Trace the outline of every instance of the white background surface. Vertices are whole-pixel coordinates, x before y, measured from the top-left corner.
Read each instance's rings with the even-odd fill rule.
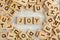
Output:
[[[44,14],[44,10],[42,9],[41,8],[42,11],[38,13],[28,10],[27,10],[23,8],[24,9],[20,12],[17,12],[12,18],[12,22],[14,22],[14,26],[21,30],[26,32],[26,31],[30,29],[36,32],[37,30],[42,28],[42,22],[44,22],[45,18]],[[19,16],[27,16],[25,17],[34,16],[39,16],[40,18],[40,24],[38,25],[20,25],[16,24],[16,17],[18,17]],[[60,0],[54,0],[57,1],[53,4],[58,5],[59,5],[59,2]],[[36,39],[36,37],[32,39],[36,40],[40,40],[38,39]],[[1,10],[0,12],[2,12]]]

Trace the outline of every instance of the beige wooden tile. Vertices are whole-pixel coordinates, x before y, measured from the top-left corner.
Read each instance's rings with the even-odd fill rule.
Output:
[[[34,38],[35,34],[32,30],[28,30],[27,33],[28,37],[32,38],[33,36]]]
[[[26,6],[26,9],[33,11],[34,7],[33,9],[34,4],[33,3],[29,3],[29,1]]]
[[[41,5],[35,5],[34,7],[34,11],[37,12],[41,12]]]
[[[45,32],[42,30],[40,30],[40,33],[38,37],[40,39],[46,39],[47,37],[46,32]],[[43,37],[43,35],[44,35],[44,36]]]
[[[38,29],[35,34],[36,37],[38,37],[40,33],[41,29]]]
[[[51,6],[53,2],[51,0],[47,0],[45,3],[45,5],[47,8],[51,8],[49,7]]]
[[[55,20],[59,22],[60,22],[60,13],[58,14],[57,15]]]
[[[0,0],[1,3],[6,3],[6,0]]]
[[[3,10],[4,6],[4,5],[5,4],[0,2],[0,10]]]
[[[9,9],[10,9],[8,5],[4,4],[3,9],[5,13],[8,13]]]
[[[49,33],[53,32],[52,31],[52,26],[48,23],[47,23],[43,25],[43,30]]]
[[[26,17],[26,24],[32,24],[33,20],[32,22],[32,17]]]
[[[7,38],[8,34],[7,32],[2,32],[4,33],[0,33],[0,39],[4,39]]]
[[[14,14],[16,13],[16,10],[10,8],[8,12],[8,13],[11,17],[15,15]]]
[[[17,28],[14,27],[11,32],[15,34],[16,35],[20,34],[22,31]]]
[[[50,16],[47,16],[46,18],[46,22],[52,25],[54,21],[54,17]]]
[[[60,34],[60,27],[58,27],[54,29],[54,31],[56,35]]]
[[[26,40],[27,38],[27,34],[25,32],[21,32],[19,35],[19,36],[22,40]]]
[[[3,23],[7,23],[7,17],[6,16],[2,16],[1,19],[1,20]]]
[[[15,37],[14,33],[9,32],[7,38],[13,40],[16,36]]]
[[[14,0],[14,1],[19,3],[20,4],[24,6],[26,6],[26,5],[28,1],[29,0]]]
[[[40,24],[40,17],[35,16],[34,19],[34,24]]]
[[[23,7],[22,5],[16,2],[13,2],[10,7],[11,8],[18,11],[21,11]]]
[[[17,24],[24,24],[24,17],[17,17]]]
[[[55,35],[53,35],[50,40],[59,40],[57,36]]]
[[[10,6],[13,2],[13,0],[6,0],[6,4]]]

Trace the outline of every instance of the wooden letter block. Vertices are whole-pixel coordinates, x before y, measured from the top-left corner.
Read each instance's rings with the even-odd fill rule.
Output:
[[[49,16],[47,17],[46,18],[46,22],[52,25],[54,21],[54,18],[50,16]]]
[[[20,4],[24,6],[26,6],[26,5],[28,1],[29,0],[14,0],[14,1],[19,3]]]
[[[41,39],[46,39],[47,37],[46,31],[45,33],[43,30],[40,30],[40,32],[38,38]]]
[[[7,38],[12,40],[13,39],[17,36],[13,34],[15,33],[13,33],[9,32]]]
[[[0,2],[0,10],[3,10],[4,6],[4,4]]]
[[[37,12],[41,12],[41,5],[36,5],[34,6],[35,8],[34,7],[35,10],[33,11]]]
[[[58,27],[59,23],[56,21],[55,20],[52,24],[53,27]]]
[[[42,5],[44,1],[45,0],[37,0],[38,1],[35,3],[40,4]]]
[[[16,36],[17,35],[22,32],[17,28],[14,27],[12,30],[12,34],[13,32]]]
[[[20,10],[24,7],[23,6],[15,2],[13,2],[10,7],[11,8],[18,11],[22,11]]]
[[[50,40],[59,40],[57,36],[55,35],[53,35]]]
[[[57,15],[55,20],[59,22],[60,22],[60,14]]]
[[[30,2],[34,3],[35,2],[36,4],[36,0],[27,0]]]
[[[0,39],[2,39],[7,38],[8,34],[7,32],[2,32],[4,33],[0,33]]]
[[[51,6],[53,2],[51,0],[47,0],[45,3],[45,5],[47,8],[51,8],[49,7]]]
[[[48,14],[51,16],[56,16],[57,12],[56,14],[55,9],[49,9]]]
[[[38,37],[40,33],[40,28],[35,34],[36,37]]]
[[[26,9],[34,11],[33,10],[33,8],[34,4],[32,3],[27,3],[26,8]]]
[[[17,17],[17,24],[24,24],[24,17]]]
[[[0,0],[1,3],[6,3],[6,0]]]
[[[47,23],[43,25],[43,30],[49,33],[53,32],[52,31],[52,26],[48,23]]]
[[[58,27],[54,29],[54,31],[56,35],[60,34],[60,27]]]
[[[10,8],[8,12],[8,13],[11,17],[15,14],[16,10]]]
[[[7,23],[5,23],[0,20],[0,30],[6,30]]]
[[[3,23],[7,23],[7,17],[3,16],[2,15],[1,20]]]
[[[9,9],[9,6],[5,4],[3,7],[4,12],[8,13]]]
[[[27,35],[31,38],[36,34],[31,30],[29,30],[28,32],[27,30]]]
[[[34,17],[34,24],[40,24],[40,17]]]
[[[12,0],[6,0],[6,4],[10,6],[13,2]]]
[[[15,27],[13,27],[13,23],[11,22],[7,24],[6,27],[7,30],[11,30]]]
[[[4,15],[7,17],[8,22],[11,21],[11,16],[10,18],[9,14]]]
[[[26,17],[26,24],[32,24],[32,17]]]
[[[27,36],[28,35],[24,32],[21,32],[19,35],[19,36],[22,40],[26,40]]]

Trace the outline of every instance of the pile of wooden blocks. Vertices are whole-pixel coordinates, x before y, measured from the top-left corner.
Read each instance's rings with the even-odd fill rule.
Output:
[[[59,6],[57,6],[53,4],[55,1],[56,0],[0,0],[0,10],[2,10],[7,14],[3,15],[4,14],[0,13],[0,30],[10,30],[10,32],[0,32],[0,39],[3,40],[1,39],[6,40],[4,39],[11,40],[35,40],[33,38],[34,36],[40,39],[41,40],[60,40],[60,10]],[[38,29],[35,33],[34,31],[30,29],[26,32],[23,31],[19,29],[14,26],[14,23],[11,22],[11,17],[15,15],[14,14],[18,11],[21,11],[23,8],[37,12],[40,12],[42,7],[45,9],[45,14],[44,12],[45,18],[45,22],[41,25],[43,25],[43,28],[42,29]],[[39,17],[17,17],[17,24],[39,24],[40,22],[40,21]],[[24,21],[24,19],[25,19],[25,20]],[[25,23],[25,21],[26,21],[26,22]],[[33,21],[34,21],[34,22],[33,23]]]

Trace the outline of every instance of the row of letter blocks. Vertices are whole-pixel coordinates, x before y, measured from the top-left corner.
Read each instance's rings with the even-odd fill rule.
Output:
[[[36,16],[37,17],[17,17],[17,24],[40,24],[40,18]]]

